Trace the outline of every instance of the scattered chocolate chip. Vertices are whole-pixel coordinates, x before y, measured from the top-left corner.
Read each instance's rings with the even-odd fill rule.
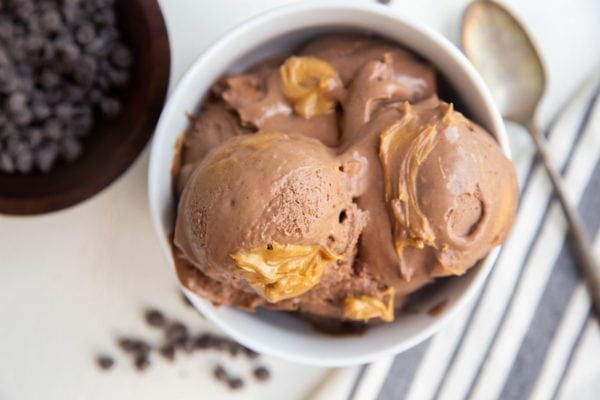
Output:
[[[102,370],[106,370],[110,369],[114,365],[114,361],[112,357],[105,355],[98,355],[96,359],[97,364]]]
[[[100,108],[103,114],[108,117],[113,117],[119,113],[121,109],[121,105],[119,101],[117,99],[113,98],[104,98],[100,103]]]
[[[145,319],[148,324],[149,325],[155,327],[161,327],[165,326],[166,322],[166,320],[163,314],[159,311],[155,309],[150,309],[145,312]]]
[[[134,352],[135,344],[134,340],[127,338],[122,337],[124,338],[119,338],[117,341],[118,346],[124,351],[128,353],[132,353]]]
[[[144,370],[150,366],[150,362],[148,356],[145,354],[140,354],[135,357],[134,364],[137,369],[141,371]]]
[[[82,25],[76,30],[75,37],[78,43],[82,45],[86,45],[91,42],[94,38],[95,34],[95,30],[92,24],[88,23]]]
[[[227,381],[228,379],[228,375],[222,365],[219,364],[214,367],[213,371],[213,375],[217,380],[222,381]]]
[[[182,350],[187,353],[191,353],[195,351],[197,348],[195,345],[195,340],[192,338],[190,337],[186,338],[186,339],[181,346]]]
[[[236,342],[232,341],[228,343],[228,351],[229,353],[232,357],[236,357],[240,351],[241,350],[240,345]]]
[[[140,354],[146,354],[150,352],[151,348],[151,346],[147,343],[141,340],[138,340],[136,343],[136,352]]]
[[[211,347],[217,350],[222,351],[227,351],[229,348],[229,344],[227,339],[222,337],[213,336],[210,343],[211,343]]]
[[[186,326],[180,322],[176,322],[169,324],[165,332],[166,337],[169,342],[178,345],[182,345],[187,340],[188,336],[188,330]]]
[[[129,356],[134,368],[139,371],[143,371],[151,366],[151,352],[155,352],[168,361],[174,361],[178,351],[192,354],[198,350],[214,350],[226,353],[233,357],[241,353],[252,359],[257,358],[259,354],[226,337],[221,336],[208,332],[190,333],[188,327],[180,321],[172,320],[156,308],[149,308],[144,311],[144,318],[148,325],[152,327],[161,328],[164,338],[161,343],[151,343],[134,336],[122,336],[117,338],[116,343],[119,348]],[[215,378],[224,383],[233,390],[241,389],[246,383],[241,378],[233,376],[220,364],[214,367],[212,372]],[[270,373],[264,366],[258,366],[251,371],[256,380],[263,381],[269,379]],[[99,368],[108,369],[114,364],[113,358],[105,355],[100,355],[95,358]],[[21,144],[13,139],[12,146],[16,148]],[[0,150],[0,169],[2,168],[3,156]],[[0,127],[0,133],[2,133],[2,127]],[[0,123],[2,117],[0,112]]]
[[[145,355],[150,352],[151,348],[149,344],[143,340],[131,338],[124,337],[119,339],[118,340],[118,344],[121,349],[126,352],[131,354],[138,355]]]
[[[252,359],[256,359],[260,357],[260,354],[246,347],[242,346],[241,347],[242,349],[248,358]]]
[[[270,377],[270,372],[266,367],[262,366],[258,366],[253,370],[253,374],[255,378],[259,381],[265,381],[269,379]]]
[[[211,341],[211,335],[204,333],[200,335],[199,335],[194,338],[194,344],[197,349],[207,349],[210,347]]]
[[[26,173],[30,172],[34,165],[34,159],[31,151],[27,148],[16,155],[16,160],[15,164],[16,168],[19,172]]]
[[[244,385],[244,381],[241,379],[236,377],[234,378],[230,378],[227,383],[232,390],[236,390],[241,389]]]
[[[159,354],[160,354],[166,359],[169,361],[173,361],[175,358],[175,348],[173,345],[167,344],[162,346],[159,350]]]

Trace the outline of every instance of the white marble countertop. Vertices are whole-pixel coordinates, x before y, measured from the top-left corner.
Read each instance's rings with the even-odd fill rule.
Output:
[[[233,393],[214,382],[210,375],[211,368],[220,357],[212,354],[183,359],[172,366],[157,358],[150,369],[140,374],[134,371],[114,348],[113,339],[118,333],[134,333],[153,337],[151,329],[145,327],[141,317],[142,307],[154,305],[200,329],[211,327],[183,305],[178,295],[175,276],[167,267],[150,222],[146,191],[147,149],[122,177],[96,197],[70,209],[38,217],[0,217],[0,399],[177,399],[242,397],[247,398],[305,398],[324,377],[327,370],[296,365],[266,357],[264,362],[274,370],[274,377],[267,385],[250,382],[242,392]],[[517,1],[503,1],[526,23],[539,47],[548,69],[549,86],[539,114],[542,123],[547,123],[590,73],[600,66],[600,3],[596,0],[571,0],[567,6],[560,0]],[[171,87],[202,50],[236,24],[268,8],[290,2],[282,0],[204,2],[197,0],[160,0],[169,30],[172,52]],[[390,6],[426,23],[457,43],[461,13],[468,1],[426,0],[407,2],[397,0]],[[93,363],[96,351],[107,351],[118,356],[116,368],[107,373],[100,373]],[[515,140],[517,158],[520,148],[531,146],[522,134]],[[249,367],[243,362],[231,363],[231,368],[247,375]]]

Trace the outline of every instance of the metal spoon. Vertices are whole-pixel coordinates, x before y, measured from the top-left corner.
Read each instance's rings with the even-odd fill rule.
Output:
[[[504,8],[495,2],[477,0],[470,4],[463,17],[462,36],[462,44],[463,50],[479,72],[490,89],[500,111],[505,118],[522,125],[528,130],[537,147],[538,153],[554,187],[554,191],[561,205],[570,229],[570,237],[579,261],[579,266],[585,277],[596,313],[600,316],[600,267],[594,258],[589,241],[578,213],[566,197],[560,177],[552,165],[544,138],[535,121],[535,113],[545,87],[545,71],[540,57],[527,33],[517,20]]]

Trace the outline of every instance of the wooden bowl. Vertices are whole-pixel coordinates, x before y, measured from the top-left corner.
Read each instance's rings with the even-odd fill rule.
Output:
[[[117,2],[117,13],[123,34],[134,55],[134,62],[129,83],[120,96],[123,102],[123,110],[116,118],[108,120],[98,120],[89,136],[84,142],[84,154],[73,163],[60,162],[47,174],[37,172],[27,175],[0,173],[0,213],[23,215],[40,214],[65,208],[76,204],[96,194],[116,179],[133,163],[152,135],[166,96],[170,69],[170,50],[167,29],[157,0],[128,0]]]

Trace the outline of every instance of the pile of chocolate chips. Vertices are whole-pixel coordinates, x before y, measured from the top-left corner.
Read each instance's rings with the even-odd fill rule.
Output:
[[[131,360],[134,367],[141,372],[151,366],[152,353],[156,353],[172,363],[175,359],[178,352],[189,354],[199,351],[207,351],[211,350],[226,353],[232,358],[242,355],[251,360],[258,360],[261,355],[228,338],[207,332],[192,333],[185,324],[179,321],[167,318],[164,313],[153,308],[144,311],[144,318],[149,327],[162,330],[162,340],[155,344],[135,336],[124,336],[117,338],[117,345]],[[213,370],[213,376],[216,380],[225,384],[233,390],[241,389],[245,384],[243,379],[228,372],[222,364],[216,364]],[[262,365],[255,365],[252,372],[253,378],[260,382],[267,381],[270,377],[270,371]],[[103,370],[111,369],[115,363],[114,358],[107,354],[99,354],[96,358],[97,366]]]
[[[95,120],[100,116],[112,117],[120,112],[121,106],[116,91],[127,84],[133,59],[131,52],[123,42],[117,24],[114,6],[115,0],[0,0],[0,173],[29,173],[36,169],[47,173],[60,158],[72,162],[83,153],[82,139],[90,133]]]

